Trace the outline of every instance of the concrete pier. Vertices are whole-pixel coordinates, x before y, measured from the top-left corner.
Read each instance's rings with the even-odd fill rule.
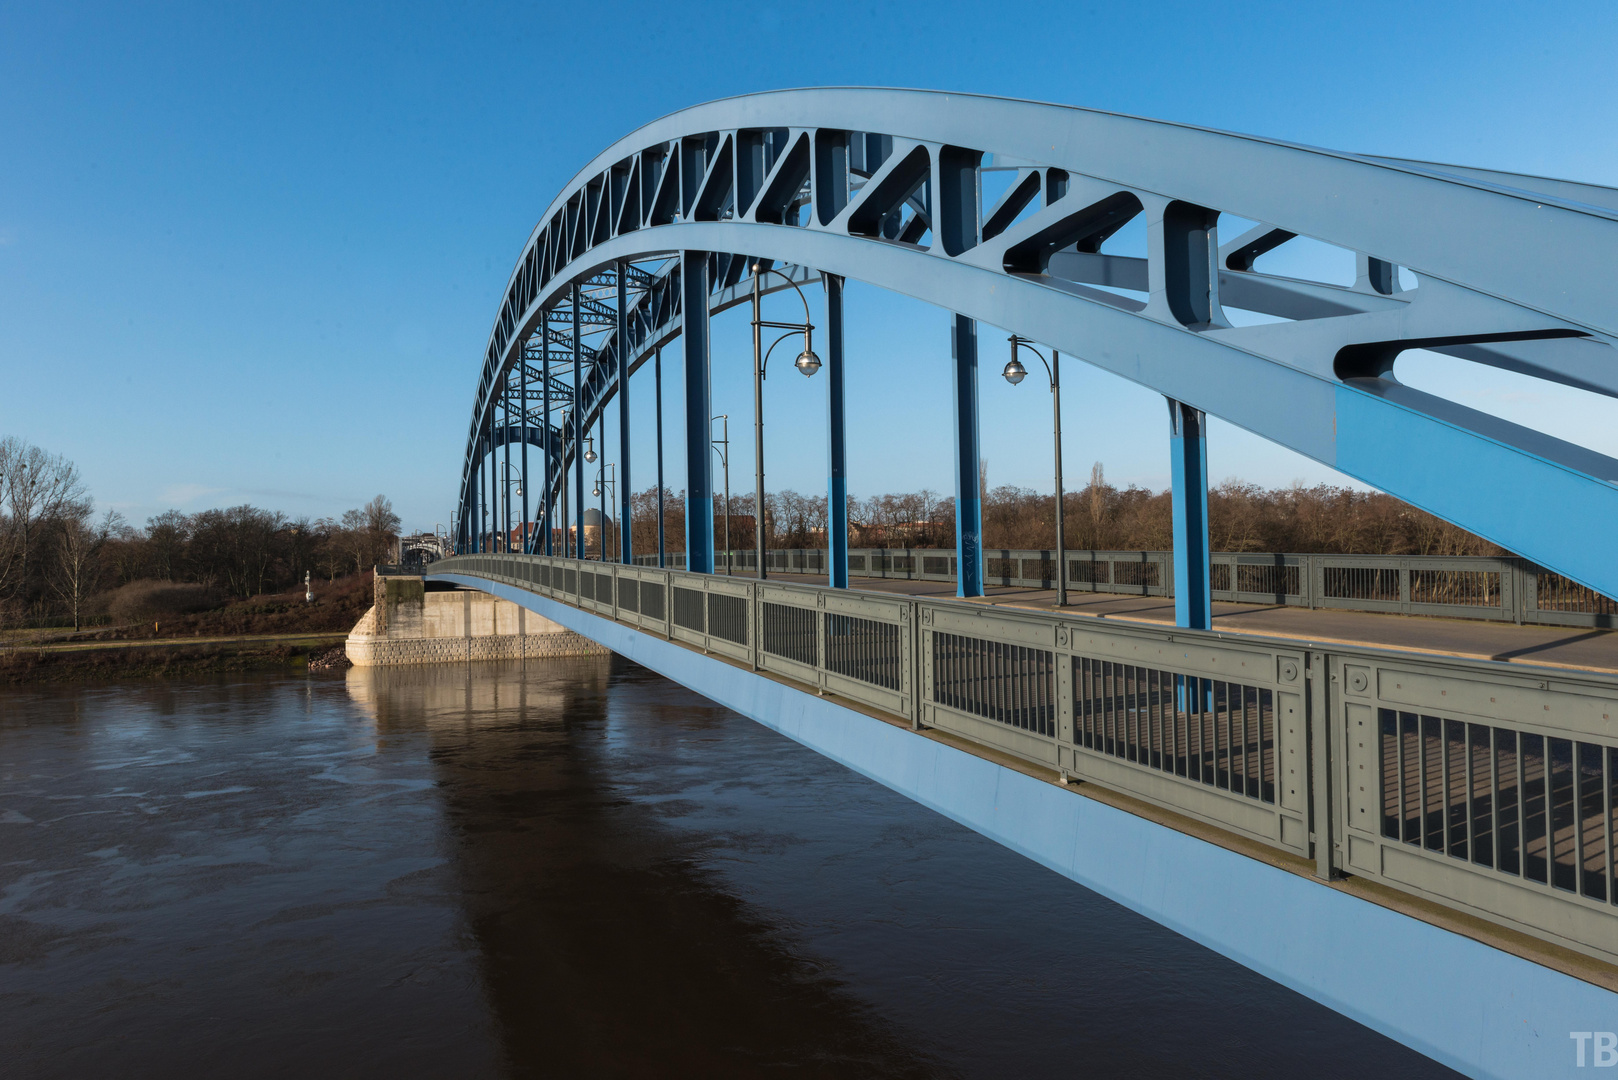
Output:
[[[476,590],[428,588],[421,577],[377,575],[374,604],[350,632],[344,651],[357,668],[504,659],[605,655],[609,650],[573,631],[516,604]]]

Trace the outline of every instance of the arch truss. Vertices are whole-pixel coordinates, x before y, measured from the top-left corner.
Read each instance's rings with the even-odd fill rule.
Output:
[[[486,348],[463,468],[457,546],[471,551],[495,542],[484,524],[529,463],[501,467],[499,457],[539,448],[538,533],[518,541],[542,549],[561,506],[583,509],[593,428],[617,402],[619,514],[627,525],[629,506],[629,374],[680,341],[688,504],[710,500],[708,317],[749,297],[755,262],[827,284],[832,508],[842,509],[841,283],[849,277],[928,301],[953,313],[955,468],[962,592],[980,587],[975,323],[992,323],[1159,392],[1169,401],[1182,622],[1206,624],[1205,415],[1211,414],[1390,493],[1608,595],[1617,595],[1618,461],[1548,433],[1519,426],[1400,382],[1393,366],[1401,352],[1419,348],[1610,397],[1617,396],[1618,190],[1479,169],[1350,154],[1088,110],[969,95],[870,89],[815,89],[752,95],[705,104],[659,119],[615,143],[580,171],[548,207],[513,270]],[[1266,274],[1259,260],[1301,237],[1351,252],[1358,271],[1351,285]],[[691,569],[713,568],[712,523],[689,514],[685,544]],[[1145,222],[1145,252],[1113,252],[1108,240],[1133,220]]]

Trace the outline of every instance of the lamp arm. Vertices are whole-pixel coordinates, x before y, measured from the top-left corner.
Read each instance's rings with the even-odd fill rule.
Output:
[[[1047,373],[1048,380],[1051,386],[1055,386],[1055,379],[1050,365],[1036,347],[1017,336],[1013,339],[1016,346],[1032,352],[1041,362]]]
[[[784,333],[773,342],[765,353],[760,366],[761,377],[764,377],[767,371],[767,365],[769,357],[775,347],[788,338],[795,335],[804,332],[800,330],[791,330]]]
[[[774,267],[767,268],[757,267],[763,273],[772,273],[780,277],[796,291],[805,309],[805,324],[811,323],[810,310],[807,300],[799,286],[790,277]]]

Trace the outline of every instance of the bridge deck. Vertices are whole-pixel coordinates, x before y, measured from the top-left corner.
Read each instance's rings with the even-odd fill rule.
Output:
[[[1214,602],[1214,629],[1325,643],[1371,646],[1453,656],[1618,673],[1618,631],[1571,627],[1527,626],[1471,620]],[[1085,593],[1070,593],[1068,611],[1081,615],[1161,625],[1174,623],[1173,598]],[[956,590],[951,582],[856,578],[851,585],[854,590],[949,599]],[[986,597],[963,602],[1053,611],[1056,591],[989,586]],[[771,573],[771,580],[818,585],[827,585],[826,575]]]

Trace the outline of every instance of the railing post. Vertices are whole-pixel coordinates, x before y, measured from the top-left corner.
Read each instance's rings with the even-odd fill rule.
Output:
[[[952,332],[957,560],[957,593],[961,598],[984,596],[983,572],[979,426],[976,323],[971,319],[957,314],[952,316]]]
[[[912,730],[920,731],[923,699],[923,669],[921,653],[920,606],[918,601],[909,601],[906,606],[906,617],[903,621],[908,663],[906,667],[909,685],[908,701],[910,706],[910,718]]]
[[[686,572],[712,574],[715,566],[713,524],[712,451],[709,440],[711,405],[709,388],[710,338],[707,272],[708,252],[683,250],[681,257],[682,346],[684,357],[685,417],[687,483],[686,506]]]
[[[1520,625],[1525,621],[1528,591],[1531,587],[1531,577],[1520,558],[1510,559],[1512,583],[1512,613],[1514,623]]]
[[[1326,654],[1317,651],[1306,654],[1305,706],[1309,735],[1309,776],[1316,876],[1329,881],[1335,876],[1334,864],[1335,824],[1333,819],[1334,803],[1332,796],[1332,707],[1335,696],[1331,683],[1332,675]]]
[[[1207,475],[1205,417],[1201,411],[1169,398],[1168,404],[1171,418],[1171,456],[1174,550],[1173,555],[1176,626],[1194,629],[1211,629],[1210,560],[1207,512]]]

